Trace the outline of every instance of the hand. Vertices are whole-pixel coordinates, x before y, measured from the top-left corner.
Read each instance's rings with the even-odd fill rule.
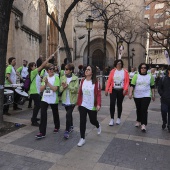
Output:
[[[132,93],[129,94],[129,99],[132,99]]]
[[[47,76],[44,80],[44,81],[47,86],[48,82]]]
[[[67,83],[62,82],[62,86],[64,89],[67,88],[68,84],[67,86]]]
[[[101,107],[98,105],[97,106],[97,111],[99,111]]]
[[[123,90],[123,95],[125,96],[127,91],[125,90]]]
[[[152,100],[155,101],[155,96],[152,96]]]
[[[108,96],[108,92],[105,92],[105,96]]]

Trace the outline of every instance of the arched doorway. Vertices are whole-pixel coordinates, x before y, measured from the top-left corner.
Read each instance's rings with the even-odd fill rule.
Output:
[[[94,51],[92,55],[92,65],[97,66],[101,69],[99,70],[103,70],[104,58],[104,53],[99,49],[98,49]]]

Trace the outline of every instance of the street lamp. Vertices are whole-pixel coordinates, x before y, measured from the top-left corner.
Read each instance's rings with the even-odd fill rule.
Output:
[[[89,65],[93,64],[92,63],[90,59],[90,55],[89,57],[90,53],[90,31],[92,30],[93,26],[93,21],[95,21],[91,18],[90,14],[86,20],[85,19],[86,23],[86,27],[88,31],[88,48],[87,61],[87,65],[91,64]]]
[[[145,59],[145,63],[148,63],[147,60],[148,62],[147,57],[147,53],[146,51],[144,55]]]
[[[132,51],[132,68],[133,66],[133,58],[135,55],[134,51],[135,53],[135,49],[133,47],[131,51]]]

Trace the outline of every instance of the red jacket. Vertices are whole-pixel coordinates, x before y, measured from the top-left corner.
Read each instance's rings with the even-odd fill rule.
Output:
[[[97,81],[96,81],[94,89],[94,105],[95,107],[100,106],[101,108],[101,90],[100,83]],[[80,106],[81,106],[83,98],[82,86],[85,79],[82,79],[79,89],[78,96],[77,105]]]
[[[107,83],[105,90],[107,92],[112,93],[112,89],[114,88],[114,83],[113,85],[114,79],[114,74],[116,70],[116,67],[114,70],[113,68],[109,75]],[[124,85],[123,90],[126,90],[127,91],[126,94],[128,93],[129,80],[129,76],[128,71],[124,69]]]

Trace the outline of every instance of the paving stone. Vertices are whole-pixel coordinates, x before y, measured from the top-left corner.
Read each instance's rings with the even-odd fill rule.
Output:
[[[41,169],[42,170],[46,170],[53,166],[53,163],[48,162],[35,159],[23,156],[21,156],[14,154],[4,152],[0,151],[1,158],[0,165],[0,169],[3,170],[37,170]]]
[[[135,122],[131,121],[128,121],[124,122],[123,126],[120,128],[119,133],[124,134],[136,136],[146,137],[151,138],[155,138],[170,140],[170,136],[168,132],[165,130],[163,131],[161,127],[161,126],[154,124],[148,124],[146,128],[147,128],[147,129],[146,133],[141,132],[141,129],[134,126]]]
[[[53,130],[52,128],[48,128],[47,130],[47,134],[45,138],[39,140],[35,139],[35,136],[38,132],[38,130],[28,134],[23,137],[16,140],[11,143],[12,144],[20,146],[22,146],[38,150],[48,152],[59,154],[63,155],[70,151],[78,142],[80,138],[79,133],[74,131],[70,134],[70,138],[67,140],[66,140],[63,138],[64,130],[60,130],[59,133],[55,134],[53,134]]]
[[[158,112],[150,110],[148,110],[148,120],[149,124],[151,122],[161,122],[162,121],[161,112],[160,111]],[[127,118],[130,119],[134,119],[132,120],[136,121],[136,110],[132,110],[130,113],[129,117]]]
[[[141,170],[145,169],[156,170],[169,170],[169,165],[170,159],[169,155],[170,151],[170,147],[156,144],[152,144],[140,142],[138,142],[138,146],[135,141],[114,138],[112,141],[109,145],[106,150],[101,157],[98,162],[101,163],[108,164],[125,168]]]

